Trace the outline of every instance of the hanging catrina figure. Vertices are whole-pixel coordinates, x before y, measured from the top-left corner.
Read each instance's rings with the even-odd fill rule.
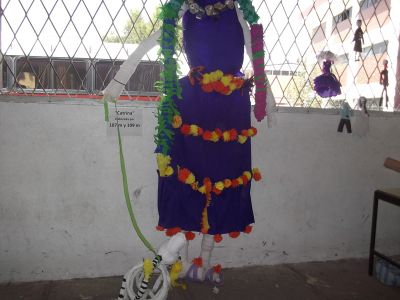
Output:
[[[383,87],[380,99],[379,106],[381,109],[383,102],[383,97],[385,93],[386,103],[386,108],[388,108],[388,99],[387,88],[389,84],[388,77],[388,60],[384,59],[383,62],[384,69],[380,72],[380,83]]]
[[[199,233],[203,235],[198,258],[189,259],[187,245],[182,254],[183,273],[187,278],[201,281],[206,280],[216,284],[221,283],[221,265],[211,265],[211,256],[214,245],[226,237],[236,238],[243,233],[251,233],[254,219],[250,193],[251,182],[261,180],[260,171],[251,164],[251,139],[258,133],[251,123],[250,91],[255,84],[255,99],[254,116],[260,122],[266,115],[269,126],[273,123],[274,99],[264,71],[263,28],[250,0],[171,0],[162,7],[160,17],[163,22],[161,30],[143,42],[127,61],[105,91],[105,99],[115,99],[145,53],[160,41],[161,57],[164,68],[162,75],[161,98],[157,113],[158,123],[155,136],[158,171],[158,206],[159,218],[157,229],[170,236],[182,231],[189,242]],[[177,22],[182,15],[183,45],[191,71],[186,77],[178,78],[175,50],[177,43]],[[241,72],[245,49],[252,60],[254,72],[254,80],[246,79]]]
[[[359,113],[355,115],[354,128],[354,134],[358,136],[362,137],[366,136],[369,131],[369,113],[367,107],[367,98],[363,96],[360,96],[358,100],[358,107],[360,108],[360,112]]]
[[[323,61],[323,74],[317,76],[314,80],[314,89],[318,95],[324,98],[333,97],[341,94],[341,85],[339,81],[336,77],[331,71],[331,66],[334,62],[336,58],[336,55],[330,51],[323,51],[317,55],[317,61]]]
[[[357,28],[354,34],[353,42],[354,42],[355,61],[359,61],[361,57],[362,49],[362,44],[364,44],[364,40],[363,35],[364,33],[362,29],[361,30],[362,22],[361,20],[357,20]]]

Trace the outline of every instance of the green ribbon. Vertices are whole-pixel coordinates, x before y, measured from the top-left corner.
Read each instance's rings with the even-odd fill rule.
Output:
[[[103,101],[104,105],[105,121],[105,122],[109,122],[109,111],[108,106],[108,102],[104,97]]]
[[[155,254],[157,254],[153,246],[147,240],[142,233],[137,223],[132,206],[131,201],[129,194],[128,182],[127,177],[124,157],[123,153],[122,140],[120,132],[119,126],[117,126],[118,138],[120,158],[120,164],[123,182],[123,187],[125,199],[129,214],[132,224],[138,236],[146,247],[152,252]]]

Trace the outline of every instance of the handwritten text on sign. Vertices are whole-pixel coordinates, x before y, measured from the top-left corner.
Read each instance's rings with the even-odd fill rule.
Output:
[[[123,107],[115,109],[110,109],[109,117],[109,121],[107,124],[107,136],[117,136],[117,127],[119,127],[121,135],[126,136],[142,136],[143,112],[142,108],[132,107]]]

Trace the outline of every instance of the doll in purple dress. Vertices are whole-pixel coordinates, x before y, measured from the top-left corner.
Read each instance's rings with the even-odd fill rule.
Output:
[[[322,74],[318,76],[314,79],[314,89],[317,93],[320,96],[324,98],[331,97],[333,97],[341,94],[341,85],[335,75],[331,73],[331,65],[333,61],[326,59],[323,63],[323,74]]]
[[[183,16],[183,45],[191,70],[188,76],[179,79],[176,90],[181,87],[181,97],[176,94],[168,104],[160,103],[165,112],[160,111],[159,126],[168,126],[168,136],[159,130],[158,143],[156,151],[159,168],[158,193],[158,204],[159,220],[157,228],[170,236],[183,231],[189,241],[195,237],[195,232],[203,234],[200,256],[187,264],[187,249],[183,256],[184,272],[188,278],[195,280],[209,280],[215,283],[221,283],[220,266],[210,266],[211,253],[215,242],[219,242],[225,237],[235,238],[242,233],[250,233],[254,219],[250,193],[252,180],[260,180],[259,170],[251,166],[251,138],[258,132],[251,124],[250,83],[240,71],[243,63],[245,40],[241,11],[235,7],[233,0],[220,1],[216,0],[187,0],[188,9]],[[254,59],[263,58],[262,39],[263,31],[261,25],[252,23],[250,31]],[[257,80],[265,84],[264,67],[261,74],[255,75],[257,99]],[[168,109],[174,105],[172,126],[163,120],[169,118]],[[244,18],[253,19],[250,11],[244,11]],[[171,33],[163,37],[169,46]],[[266,91],[264,87],[259,93],[264,96],[264,105]],[[168,21],[168,30],[173,22]],[[164,81],[174,86],[168,79]],[[240,5],[247,1],[239,1]]]

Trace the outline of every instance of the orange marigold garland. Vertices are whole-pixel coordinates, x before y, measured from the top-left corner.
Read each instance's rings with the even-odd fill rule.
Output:
[[[217,70],[209,73],[203,73],[204,67],[200,66],[192,69],[189,73],[189,81],[193,86],[197,80],[198,81],[203,91],[208,93],[213,92],[217,92],[224,95],[230,95],[234,91],[242,88],[246,80],[241,77],[237,77],[230,74],[224,74],[221,70]]]
[[[219,141],[230,142],[236,141],[242,144],[246,142],[248,137],[254,137],[257,133],[257,129],[254,127],[247,129],[240,130],[240,135],[237,130],[233,128],[229,130],[222,131],[221,129],[217,128],[212,131],[206,130],[195,124],[182,124],[182,120],[180,116],[174,116],[172,125],[175,129],[179,129],[182,134],[186,136],[190,135],[195,137],[200,136],[206,141],[217,142]]]

